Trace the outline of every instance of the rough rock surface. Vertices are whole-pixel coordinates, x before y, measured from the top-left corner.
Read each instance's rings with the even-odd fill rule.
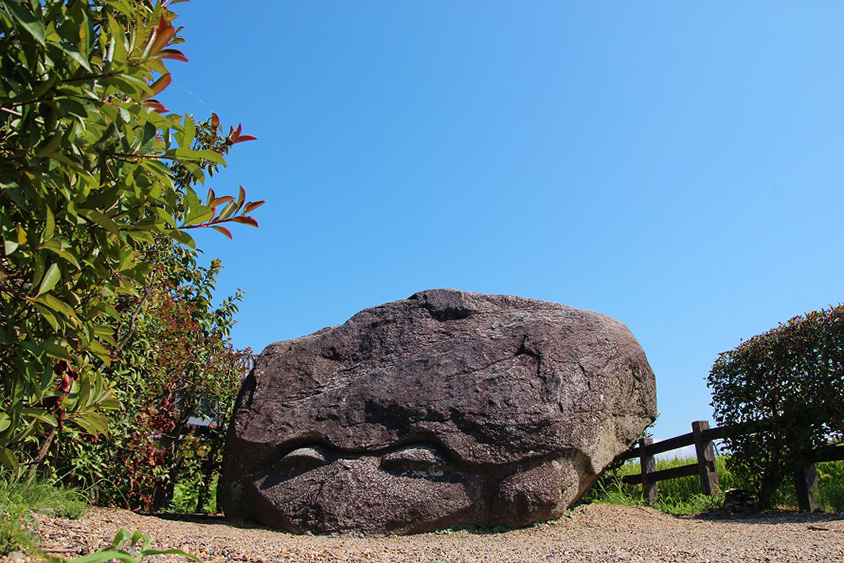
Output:
[[[239,396],[227,443],[219,497],[228,518],[252,520],[291,532],[412,533],[467,524],[518,526],[558,516],[590,487],[604,466],[631,444],[656,415],[655,377],[638,342],[623,324],[604,315],[537,300],[443,289],[420,292],[409,298],[362,311],[341,326],[329,328],[301,338],[272,344],[261,353]]]

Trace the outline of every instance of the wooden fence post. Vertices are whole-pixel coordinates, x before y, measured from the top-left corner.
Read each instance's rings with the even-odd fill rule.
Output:
[[[639,440],[641,480],[643,489],[643,498],[650,504],[655,503],[657,498],[657,486],[656,482],[652,482],[647,474],[655,472],[655,463],[653,455],[646,448],[654,443],[652,438],[643,438]]]
[[[801,512],[813,512],[819,509],[815,498],[815,494],[818,488],[818,478],[815,463],[802,465],[801,468],[794,472],[794,478],[798,507]]]
[[[714,451],[711,440],[705,440],[702,435],[703,431],[709,429],[709,425],[708,421],[696,421],[692,423],[692,430],[693,434],[700,480],[703,494],[708,495],[715,495],[720,489],[719,480],[715,464]]]

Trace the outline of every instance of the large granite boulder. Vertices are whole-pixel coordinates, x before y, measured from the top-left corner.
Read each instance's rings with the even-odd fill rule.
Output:
[[[270,345],[261,353],[239,396],[229,431],[219,497],[228,518],[248,519],[291,532],[411,533],[466,524],[522,526],[536,520],[556,518],[588,489],[608,462],[628,448],[656,416],[655,377],[637,340],[622,323],[603,315],[538,300],[440,289],[417,293],[409,298],[362,311],[341,326],[324,329],[311,335]]]

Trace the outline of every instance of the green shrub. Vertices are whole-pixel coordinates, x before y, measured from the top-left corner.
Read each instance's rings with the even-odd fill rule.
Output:
[[[817,466],[819,481],[819,486],[816,499],[822,510],[829,512],[844,512],[844,461],[818,463]]]
[[[193,513],[197,512],[213,514],[217,512],[217,502],[216,500],[218,477],[215,473],[210,486],[207,492],[205,490],[206,484],[204,480],[196,480],[182,482],[175,485],[174,493],[172,503],[172,507],[175,512],[186,513]]]
[[[190,229],[212,228],[231,238],[227,224],[258,225],[248,214],[262,202],[247,202],[242,187],[235,196],[217,197],[212,188],[202,199],[195,189],[219,166],[227,165],[224,156],[232,145],[255,138],[232,127],[228,136],[217,135],[220,125],[216,114],[209,121],[212,144],[200,149],[194,142],[204,129],[192,116],[171,114],[153,98],[172,82],[165,63],[188,60],[172,46],[181,42],[168,3],[152,0],[39,0],[0,2],[0,139],[0,240],[0,309],[0,463],[17,475],[25,462],[35,468],[51,450],[52,441],[70,427],[96,437],[109,433],[108,415],[121,407],[113,367],[134,333],[137,306],[148,295],[156,242],[164,240],[194,248]]]
[[[730,467],[757,493],[762,506],[774,504],[774,494],[785,477],[791,474],[811,457],[811,450],[832,443],[840,442],[844,433],[844,306],[839,306],[794,318],[767,333],[753,337],[733,350],[722,353],[715,362],[707,379],[713,394],[714,417],[719,425],[732,429],[726,436],[726,447],[731,452]]]
[[[159,258],[144,301],[130,304],[136,312],[132,334],[120,360],[113,362],[109,377],[120,390],[117,395],[125,409],[110,415],[110,437],[91,441],[91,437],[70,429],[59,438],[58,455],[50,460],[56,472],[64,481],[91,489],[95,502],[148,511],[167,510],[172,501],[175,483],[190,484],[196,491],[195,506],[184,507],[184,512],[198,512],[207,504],[214,473],[219,471],[225,437],[225,423],[230,417],[244,372],[244,352],[232,348],[228,335],[232,326],[240,294],[226,300],[220,308],[211,308],[210,303],[220,265],[216,260],[207,269],[197,266],[193,253],[184,252],[179,260],[176,248],[165,248],[166,263]],[[196,418],[216,421],[217,425],[205,427],[200,436],[189,422]]]

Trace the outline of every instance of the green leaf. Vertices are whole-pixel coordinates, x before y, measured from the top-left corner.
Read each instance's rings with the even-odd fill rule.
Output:
[[[63,135],[62,131],[56,131],[38,152],[36,155],[36,158],[43,158],[48,156],[55,152],[61,145],[63,139]]]
[[[226,166],[225,158],[220,154],[214,151],[205,149],[205,150],[196,151],[196,155],[215,164]]]
[[[107,366],[111,364],[111,354],[103,345],[96,341],[89,341],[87,347],[87,348],[97,355]]]
[[[45,307],[37,303],[32,303],[38,312],[48,323],[52,327],[54,331],[58,331],[59,327],[58,321],[54,315]]]
[[[89,401],[92,388],[91,380],[87,377],[83,377],[79,382],[77,400],[77,405],[84,409],[90,404]]]
[[[170,549],[164,550],[150,549],[146,549],[141,552],[144,557],[150,557],[156,555],[178,555],[190,559],[199,563],[202,563],[202,560],[197,557],[187,553],[179,549]]]
[[[88,412],[89,413],[80,414],[73,416],[71,420],[90,434],[95,435],[99,434],[108,435],[108,421],[104,416],[98,413]]]
[[[223,220],[227,219],[233,215],[237,211],[239,207],[237,203],[232,201],[225,206],[219,215],[219,219]]]
[[[128,533],[126,529],[120,529],[115,535],[112,542],[112,546],[115,548],[120,548],[125,544],[128,539],[127,537]]]
[[[149,538],[142,532],[138,530],[134,532],[129,543],[133,548],[137,543],[141,542],[143,548],[147,547],[150,542],[150,538]]]
[[[14,252],[19,246],[17,241],[8,240],[4,240],[4,256],[8,256]]]
[[[187,232],[176,229],[172,229],[167,231],[168,236],[169,236],[180,243],[191,248],[195,248],[195,243],[191,236]]]
[[[111,303],[102,302],[97,305],[101,310],[115,320],[120,321],[121,317],[119,313]]]
[[[75,46],[70,45],[66,45],[61,47],[70,57],[78,63],[86,70],[89,72],[93,72],[88,60]]]
[[[46,424],[55,428],[58,424],[55,418],[51,415],[42,410],[34,408],[25,408],[21,410],[21,414],[30,418],[33,418]]]
[[[207,207],[198,204],[196,207],[190,209],[183,223],[182,227],[187,226],[201,224],[206,222],[213,218],[213,210]]]
[[[12,424],[12,420],[7,413],[0,411],[0,432],[5,431]]]
[[[173,228],[177,228],[177,223],[168,212],[161,208],[156,208],[157,216],[167,225]]]
[[[81,268],[77,259],[73,254],[68,251],[61,248],[57,248],[53,246],[46,246],[46,245],[42,247],[56,254],[64,259],[73,265],[77,270]]]
[[[55,219],[52,211],[49,206],[45,206],[46,216],[46,222],[44,231],[42,234],[42,243],[48,241],[52,238],[54,232],[55,226]]]
[[[90,554],[72,559],[69,563],[106,563],[114,560],[118,560],[127,563],[135,563],[141,560],[123,551],[115,549],[105,549]]]
[[[60,343],[54,339],[46,341],[41,344],[42,349],[50,356],[68,361],[71,359],[68,350]]]
[[[11,450],[0,445],[0,461],[14,476],[18,476],[20,474],[20,470],[17,458]]]
[[[201,201],[195,191],[191,187],[187,187],[185,194],[185,202],[187,209],[190,209],[201,205]]]
[[[118,400],[111,398],[107,398],[109,399],[104,399],[99,401],[99,406],[101,410],[117,410],[122,408],[122,404]]]
[[[84,105],[77,100],[69,97],[62,97],[56,99],[59,105],[67,114],[83,119],[88,119],[88,112],[85,105]]]
[[[76,318],[76,314],[71,306],[51,294],[45,294],[36,298],[35,301],[48,307],[52,310],[60,313],[69,318]]]
[[[41,395],[45,392],[53,388],[53,383],[55,379],[55,374],[53,369],[51,366],[47,366],[42,372],[38,395]]]
[[[194,122],[192,118],[189,114],[185,114],[184,119],[183,131],[182,138],[180,143],[180,147],[186,148],[190,147],[194,139],[195,135],[195,126]]]
[[[110,218],[95,210],[88,209],[86,210],[79,210],[79,214],[88,219],[89,219],[101,227],[107,230],[113,234],[118,234],[119,230],[119,226]]]
[[[145,123],[141,140],[141,144],[138,150],[139,154],[145,154],[150,151],[154,143],[157,132],[157,129],[154,124],[148,122]]]
[[[46,30],[38,17],[31,11],[23,7],[22,0],[8,0],[4,4],[24,29],[29,33],[42,45],[46,45],[45,40]]]
[[[189,161],[182,161],[182,163],[185,167],[191,174],[194,180],[199,183],[204,184],[205,180],[205,173],[203,169],[199,166]]]
[[[18,240],[17,241],[20,246],[26,243],[28,239],[28,236],[26,232],[19,223],[17,226],[17,236]]]
[[[61,278],[61,271],[56,263],[52,263],[48,268],[42,280],[37,293],[36,292],[36,297],[48,292],[53,289]]]

